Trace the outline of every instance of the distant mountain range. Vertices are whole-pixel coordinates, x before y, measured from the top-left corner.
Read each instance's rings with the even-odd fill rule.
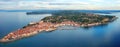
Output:
[[[72,11],[79,12],[92,13],[102,13],[109,14],[115,12],[120,12],[120,10],[38,10],[40,11],[36,10],[38,11],[27,12],[27,14],[49,14],[58,12],[67,11]]]
[[[67,11],[65,10],[0,10],[0,12],[27,12],[27,14],[40,14],[49,13],[53,13],[61,11]],[[120,10],[66,10],[69,11],[74,11],[81,12],[94,13],[103,13],[107,14],[115,12],[120,12]]]

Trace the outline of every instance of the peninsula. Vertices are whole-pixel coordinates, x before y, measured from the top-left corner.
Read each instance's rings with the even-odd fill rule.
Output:
[[[103,24],[106,24],[115,20],[116,19],[118,18],[114,16],[105,15],[101,15],[89,13],[76,12],[72,11],[64,11],[60,12],[52,13],[52,16],[48,16],[42,19],[38,22],[31,23],[27,25],[22,28],[19,29],[12,32],[11,32],[2,38],[1,37],[0,42],[9,42],[17,40],[23,38],[37,34],[40,32],[45,31],[52,31],[57,29],[57,27],[62,26],[68,25],[73,26],[82,27],[95,26]]]

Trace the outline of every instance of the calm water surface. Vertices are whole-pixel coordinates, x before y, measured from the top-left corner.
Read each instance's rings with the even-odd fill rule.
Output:
[[[0,43],[0,47],[120,47],[119,43],[120,45],[120,19],[118,19],[106,25],[97,26],[88,28],[78,28],[70,30],[61,30],[59,29],[52,32],[43,32],[38,34],[31,37],[26,38],[19,40],[18,40],[14,42],[8,43],[6,44]],[[26,15],[25,12],[0,12],[0,38],[1,38],[7,34],[13,31],[23,27],[24,26],[31,22],[34,22],[41,21],[39,20],[47,16],[51,16],[50,14],[38,15]],[[114,15],[120,18],[120,13],[116,13],[112,14],[108,14],[110,15]]]

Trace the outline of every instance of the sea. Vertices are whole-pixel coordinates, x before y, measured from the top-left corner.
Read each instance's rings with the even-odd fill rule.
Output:
[[[120,47],[120,12],[116,12],[118,13],[114,13],[106,14],[99,13],[97,14],[106,15],[113,15],[117,17],[118,17],[118,19],[114,21],[104,25],[101,25],[92,27],[82,28],[84,27],[79,27],[72,29],[58,29],[54,31],[50,32],[42,32],[36,35],[29,37],[18,40],[13,42],[5,43],[0,43],[0,47]],[[24,26],[25,26],[31,22],[38,22],[43,18],[47,16],[51,16],[51,14],[43,14],[31,15],[27,15],[26,12],[0,12],[0,38],[4,37],[6,35],[11,32],[21,28]],[[63,26],[62,28],[64,28]]]

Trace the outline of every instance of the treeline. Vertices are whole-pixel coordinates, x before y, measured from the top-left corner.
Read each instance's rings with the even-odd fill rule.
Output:
[[[85,13],[72,11],[60,11],[62,12],[57,12],[53,14],[52,15],[54,16],[49,16],[42,19],[42,21],[46,22],[59,23],[65,21],[72,21],[82,23],[93,23],[100,22],[105,22],[102,20],[108,19],[108,21],[104,21],[107,22],[111,20],[111,19],[115,17],[115,16],[101,15],[94,14],[90,13]]]

